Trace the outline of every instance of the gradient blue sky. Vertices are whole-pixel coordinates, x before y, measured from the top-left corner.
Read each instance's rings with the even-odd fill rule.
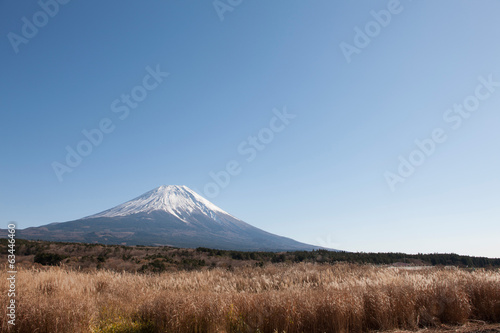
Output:
[[[242,171],[211,201],[230,213],[262,229],[302,241],[352,251],[451,252],[500,258],[500,130],[500,88],[479,104],[478,109],[455,130],[443,118],[445,111],[474,93],[480,76],[500,81],[499,1],[401,1],[401,12],[392,16],[391,22],[347,63],[339,43],[353,44],[355,26],[363,29],[373,18],[369,11],[386,9],[390,1],[337,1],[245,0],[221,21],[211,1],[69,1],[16,54],[7,36],[9,32],[21,34],[23,16],[31,21],[40,8],[36,1],[0,0],[1,44],[0,121],[0,222],[16,221],[21,228],[81,218],[119,204],[163,184],[184,184],[203,194],[204,185],[212,181],[208,173],[222,171],[229,160],[241,162]],[[434,128],[442,128],[448,137],[405,182],[392,191],[383,177],[386,171],[397,172],[399,155],[407,157],[416,147],[414,140],[429,138]],[[51,166],[53,161],[64,162],[68,145],[74,148],[84,137],[81,130],[96,128],[102,118],[111,118],[115,127],[82,163],[59,182]],[[110,103],[143,82],[147,65],[171,73],[124,121],[111,111]],[[249,163],[237,150],[238,145],[270,124],[274,108],[284,108],[297,117]]]

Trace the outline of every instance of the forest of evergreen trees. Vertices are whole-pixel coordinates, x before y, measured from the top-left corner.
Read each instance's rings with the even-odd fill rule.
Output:
[[[500,267],[500,259],[496,259],[481,257],[465,256],[451,253],[449,254],[413,254],[415,255],[400,253],[377,253],[347,252],[341,251],[337,252],[324,250],[304,251],[298,251],[281,253],[267,252],[248,252],[219,250],[204,248],[197,248],[197,251],[206,253],[212,256],[230,257],[237,260],[253,260],[276,263],[281,262],[309,262],[330,263],[341,262],[358,263],[381,264],[394,264],[398,263],[402,264],[425,265],[450,265],[462,267],[475,267],[479,268],[490,267]]]

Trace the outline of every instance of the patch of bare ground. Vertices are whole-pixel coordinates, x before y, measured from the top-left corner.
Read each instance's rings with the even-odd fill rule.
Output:
[[[390,332],[394,333],[453,333],[500,333],[500,324],[489,324],[485,322],[481,321],[474,320],[460,326],[440,325],[442,326],[438,328],[422,329],[415,331],[402,331],[398,330]]]

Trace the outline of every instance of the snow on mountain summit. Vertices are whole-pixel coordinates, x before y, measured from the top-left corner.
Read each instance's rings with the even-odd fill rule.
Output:
[[[203,214],[217,221],[217,214],[230,215],[186,186],[172,185],[164,185],[145,193],[138,197],[115,207],[94,215],[88,216],[88,218],[125,216],[140,213],[150,213],[154,211],[165,211],[177,217],[188,224],[187,218],[191,215],[196,214]]]
[[[18,230],[24,239],[33,239],[64,242],[71,242],[130,245],[161,246],[170,246],[184,248],[196,248],[201,247],[225,250],[254,251],[275,251],[312,250],[319,247],[302,243],[291,239],[270,233],[255,227],[225,212],[187,187],[171,185],[158,187],[122,204],[97,214],[70,221],[50,224]]]

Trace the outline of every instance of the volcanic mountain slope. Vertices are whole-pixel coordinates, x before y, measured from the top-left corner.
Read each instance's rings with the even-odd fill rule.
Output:
[[[236,218],[213,204],[185,186],[161,186],[125,203],[100,213],[72,221],[60,223],[54,223],[38,227],[32,227],[17,231],[17,238],[57,241],[80,242],[130,245],[165,245],[188,248],[203,247],[232,250],[265,251],[285,251],[317,249],[319,247],[302,243],[266,232]]]

